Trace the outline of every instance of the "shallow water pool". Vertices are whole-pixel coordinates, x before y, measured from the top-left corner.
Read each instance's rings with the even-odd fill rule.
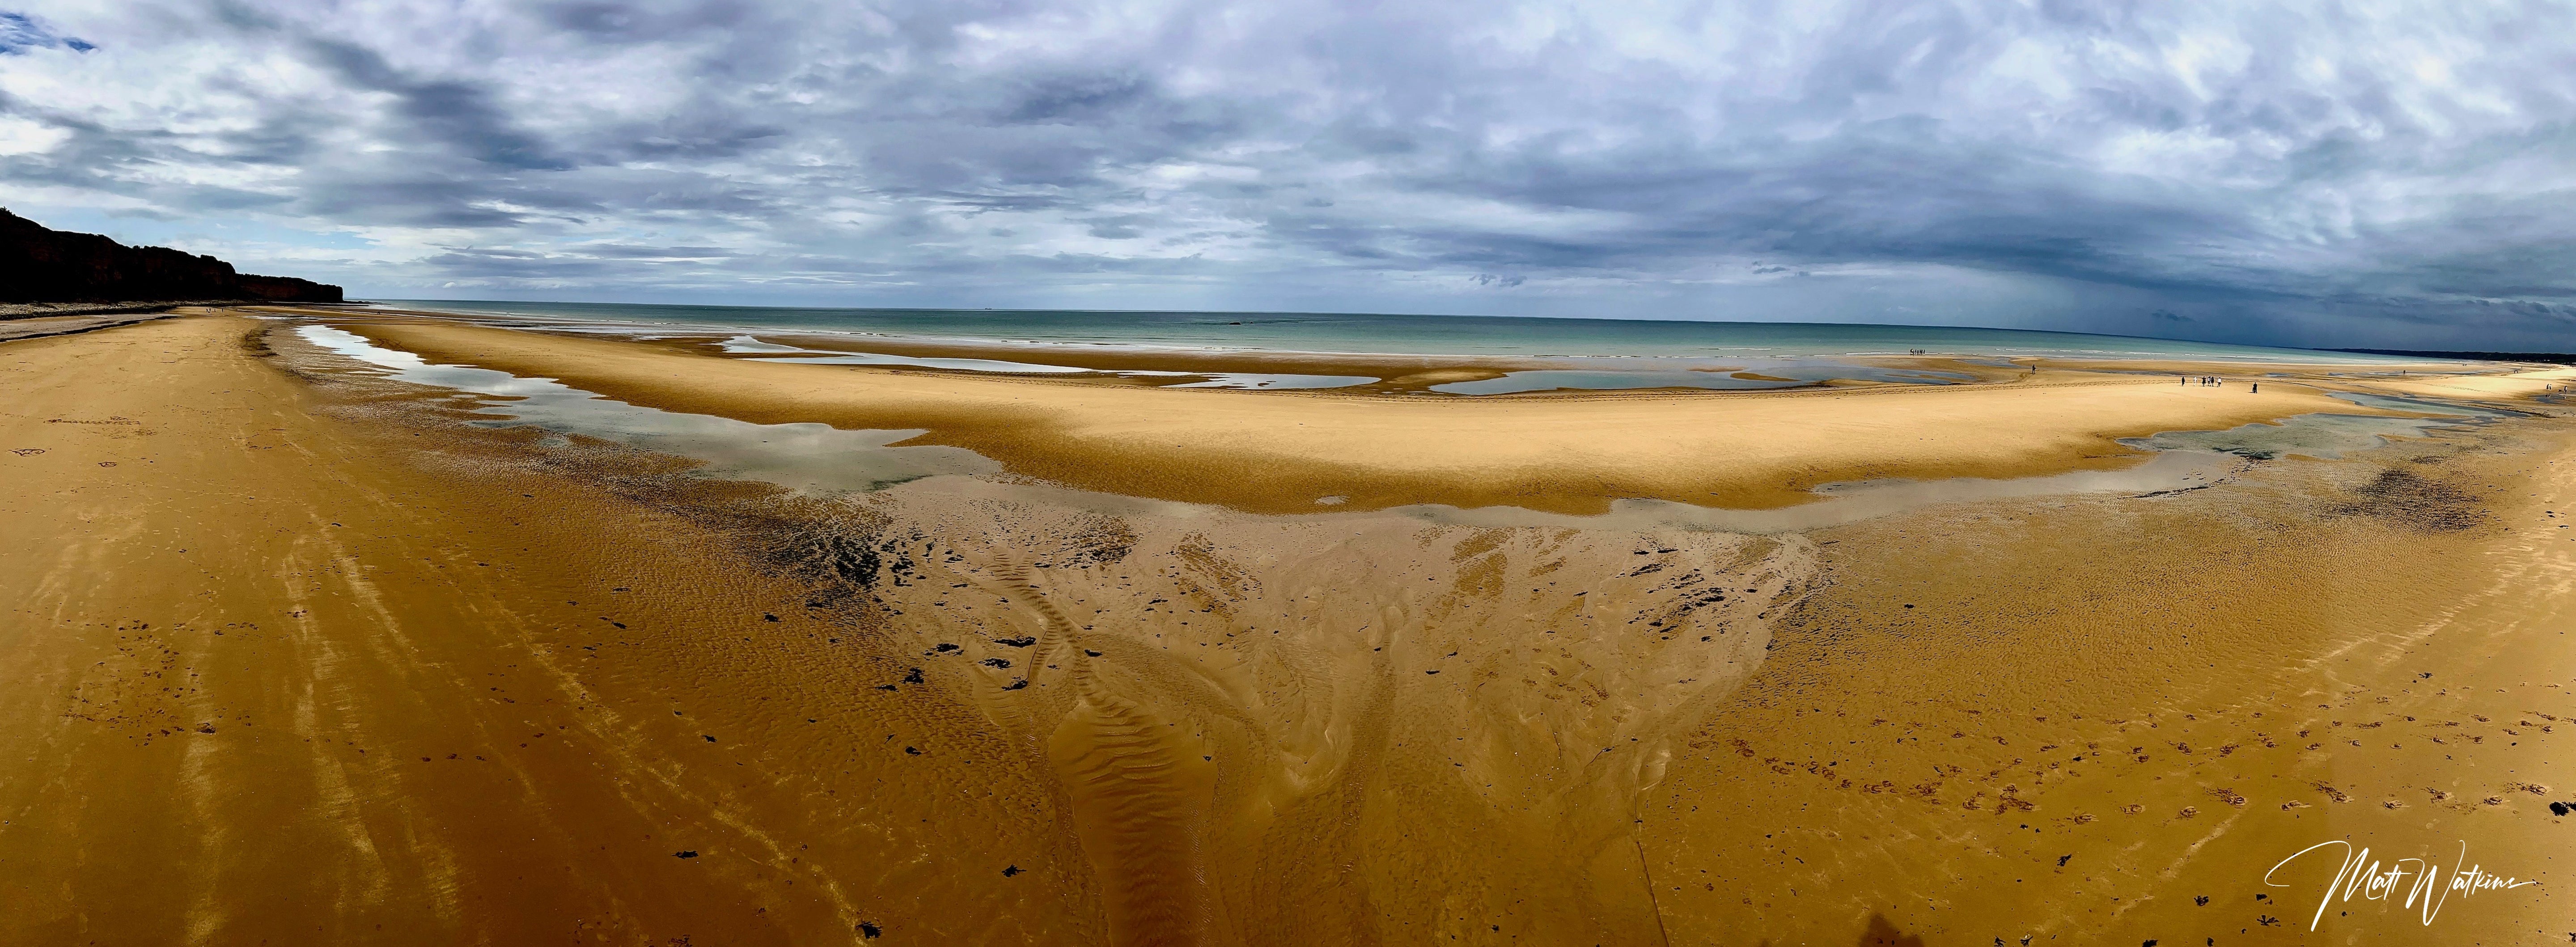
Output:
[[[542,378],[525,378],[490,369],[430,364],[416,354],[381,347],[354,333],[318,324],[296,328],[298,336],[321,348],[387,370],[393,380],[474,394],[486,402],[472,412],[492,417],[468,423],[489,428],[532,427],[563,434],[579,435],[702,461],[696,476],[765,482],[800,490],[870,490],[939,474],[999,473],[1000,465],[968,450],[942,446],[891,446],[927,432],[920,430],[843,430],[822,423],[758,424],[710,415],[673,412],[621,402]]]

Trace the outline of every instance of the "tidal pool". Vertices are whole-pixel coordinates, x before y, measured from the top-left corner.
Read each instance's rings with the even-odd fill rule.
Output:
[[[2205,450],[2264,460],[2290,454],[2335,460],[2348,452],[2381,447],[2390,437],[2423,437],[2438,429],[2480,425],[2520,414],[2514,412],[2428,400],[2356,393],[2332,393],[2333,397],[2367,407],[2435,415],[2431,417],[2397,417],[2327,413],[2297,415],[2276,423],[2252,423],[2225,430],[2165,432],[2146,437],[2120,439],[2124,445],[2151,450]]]
[[[487,428],[531,427],[558,433],[579,435],[702,461],[695,476],[765,482],[800,490],[872,490],[934,475],[998,473],[1001,466],[975,452],[946,446],[891,446],[925,430],[842,430],[822,423],[757,424],[711,415],[672,412],[613,400],[545,378],[525,378],[490,369],[430,364],[416,354],[381,347],[354,333],[322,325],[304,325],[294,330],[306,341],[337,354],[388,370],[394,380],[469,393],[487,402],[472,411],[492,418],[468,423]]]

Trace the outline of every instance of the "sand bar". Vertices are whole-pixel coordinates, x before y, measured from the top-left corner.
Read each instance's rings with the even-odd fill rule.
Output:
[[[430,359],[554,378],[613,398],[758,422],[820,421],[848,428],[929,428],[920,442],[966,447],[1032,477],[1109,492],[1276,512],[1312,511],[1318,498],[1340,495],[1353,510],[1421,503],[1599,513],[1614,498],[1645,498],[1753,509],[1799,503],[1818,484],[1881,478],[2021,477],[2134,464],[2143,457],[2114,439],[2173,430],[2221,429],[2309,412],[2368,413],[2310,383],[2276,383],[2264,391],[2177,385],[2169,378],[2064,372],[2006,384],[1852,390],[1419,399],[1302,393],[1142,389],[867,368],[749,363],[626,342],[437,323],[348,324],[343,328]]]

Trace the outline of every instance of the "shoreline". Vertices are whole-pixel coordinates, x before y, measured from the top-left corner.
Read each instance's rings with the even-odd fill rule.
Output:
[[[1879,352],[1768,354],[1763,352],[1679,351],[1656,353],[1424,353],[1282,349],[1255,346],[938,336],[872,330],[634,322],[410,309],[382,305],[347,315],[471,325],[585,338],[615,338],[691,351],[729,338],[747,336],[767,342],[790,340],[825,351],[925,358],[991,359],[1103,371],[1178,371],[1194,373],[1328,372],[1400,377],[1407,374],[1465,372],[1461,380],[1527,370],[1677,371],[1758,372],[1762,366],[1841,365],[1859,369],[1923,369],[1964,373],[1979,381],[2010,380],[2031,365],[2080,370],[2156,372],[2216,370],[2233,378],[2265,373],[2299,376],[2334,372],[2493,371],[2515,367],[2517,363],[2435,359],[2407,359],[2338,350],[2313,350],[2309,359],[2155,357],[2125,352],[2083,356],[2052,352]],[[1815,383],[1820,387],[1852,387],[1887,383],[1853,379]],[[1360,389],[1377,393],[1415,389],[1380,385]],[[2336,360],[2338,355],[2370,356],[2364,359]]]
[[[2368,384],[2344,379],[2281,381],[2265,394],[2170,384],[2168,378],[2057,371],[2007,384],[1675,393],[1661,391],[1428,399],[1341,393],[1138,388],[1020,376],[986,377],[924,370],[758,363],[631,341],[555,335],[453,323],[338,320],[336,327],[432,360],[550,378],[617,400],[759,423],[818,421],[846,429],[927,430],[905,444],[965,447],[1020,474],[1090,490],[1267,512],[1315,511],[1318,498],[1341,496],[1346,510],[1428,503],[1462,507],[1510,505],[1548,512],[1597,514],[1615,499],[1654,499],[1759,511],[1810,502],[1819,484],[1876,480],[2009,479],[2130,466],[2148,455],[2117,440],[2179,430],[2218,430],[2310,413],[2396,416],[2327,396],[2331,390],[2369,390]]]
[[[1097,339],[1015,339],[994,335],[928,334],[901,330],[804,326],[760,326],[742,322],[625,320],[603,315],[556,315],[496,310],[410,308],[402,304],[433,301],[367,302],[367,313],[522,328],[557,328],[581,334],[667,334],[695,336],[798,334],[857,341],[1061,350],[1099,349],[1184,354],[1197,352],[1301,355],[1371,358],[1754,358],[1919,358],[1908,351],[1778,353],[1776,347],[1756,345],[1725,347],[1695,346],[1684,340],[1667,340],[1668,351],[1577,353],[1430,352],[1395,350],[1300,350],[1224,344],[1119,342]],[[1705,324],[1767,328],[1913,330],[2045,336],[2302,355],[2307,358],[2282,359],[2173,351],[2155,354],[2106,349],[2075,356],[2068,350],[2008,346],[2007,358],[2119,359],[2161,359],[2199,364],[2360,365],[2465,364],[2491,360],[2430,358],[2351,349],[2296,349],[2171,339],[1969,326],[1921,326],[1854,323],[1742,322]],[[1022,314],[1245,316],[1259,324],[1264,316],[1426,319],[1480,325],[1560,322],[1662,327],[1702,325],[1689,320],[1636,320],[1542,317],[1418,316],[1377,314],[1118,311],[1006,310]],[[768,312],[935,312],[971,317],[996,310],[853,310],[746,307],[711,307],[717,311]],[[1985,357],[1947,350],[1925,353],[1936,358]]]
[[[1511,372],[1553,370],[1754,372],[1762,365],[1784,362],[1845,363],[1857,368],[1929,369],[1962,373],[1982,381],[2013,377],[2014,370],[1952,358],[1897,355],[1833,357],[1738,357],[1719,355],[1585,355],[1423,354],[1286,350],[1095,342],[1057,342],[925,337],[857,331],[617,324],[614,332],[573,329],[568,322],[408,310],[377,310],[396,319],[470,325],[574,338],[604,338],[662,347],[681,353],[704,354],[729,338],[748,337],[769,343],[790,342],[819,354],[846,353],[929,359],[988,360],[1029,363],[1035,371],[1020,373],[998,370],[961,373],[1002,377],[1045,376],[1054,368],[1078,368],[1093,372],[1186,375],[1257,374],[1324,374],[1370,376],[1377,381],[1335,390],[1362,394],[1427,393],[1430,385],[1497,378]],[[1097,383],[1151,386],[1159,383],[1130,377],[1080,379]],[[1884,383],[1862,381],[1814,382],[1804,387],[1852,387]],[[757,362],[760,354],[729,354],[725,357]],[[1583,394],[1569,389],[1538,394]]]

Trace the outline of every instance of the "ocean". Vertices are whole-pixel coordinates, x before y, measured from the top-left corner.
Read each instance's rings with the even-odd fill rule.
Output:
[[[786,332],[890,336],[912,339],[1048,345],[1089,345],[1173,349],[1457,356],[1790,359],[1905,355],[1916,349],[1931,355],[2416,365],[2416,358],[2075,333],[2004,329],[1854,324],[1716,322],[1374,314],[749,307],[387,299],[389,307],[538,322],[594,331]]]

